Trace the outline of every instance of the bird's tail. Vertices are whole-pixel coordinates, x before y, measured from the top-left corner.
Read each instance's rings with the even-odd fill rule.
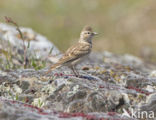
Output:
[[[51,72],[53,70],[62,66],[61,65],[60,63],[55,63],[55,65],[54,63],[46,73],[47,74]]]

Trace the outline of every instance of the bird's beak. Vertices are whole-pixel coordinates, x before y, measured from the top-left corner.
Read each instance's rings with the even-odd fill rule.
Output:
[[[98,35],[99,34],[95,32],[91,33],[94,35]]]

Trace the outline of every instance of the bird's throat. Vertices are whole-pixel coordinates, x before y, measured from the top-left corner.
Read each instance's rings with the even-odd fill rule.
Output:
[[[80,38],[79,43],[90,44],[92,44],[92,40],[91,39],[87,40],[81,39]]]

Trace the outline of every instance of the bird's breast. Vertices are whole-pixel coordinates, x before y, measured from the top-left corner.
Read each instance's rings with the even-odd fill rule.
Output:
[[[80,63],[90,55],[88,54],[86,55],[85,55],[75,60],[70,64],[74,65],[78,65],[76,64]]]

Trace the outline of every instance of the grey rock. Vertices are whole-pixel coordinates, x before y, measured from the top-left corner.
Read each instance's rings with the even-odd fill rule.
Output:
[[[20,86],[24,91],[28,89],[30,85],[31,84],[27,81],[21,81]]]
[[[54,44],[50,42],[47,38],[43,36],[38,33],[34,32],[32,29],[28,28],[20,27],[20,28],[24,35],[25,39],[25,45],[27,46],[29,43],[30,41],[30,45],[28,50],[29,50],[33,53],[34,53],[39,57],[47,56],[51,48],[53,48],[52,52],[52,56],[53,55],[59,54],[59,51],[56,46],[52,45]],[[19,33],[17,31],[15,27],[4,23],[0,23],[0,38],[6,41],[8,41],[14,46],[18,48],[19,48],[18,52],[22,53],[21,48],[18,47],[23,45],[23,42],[18,36]]]
[[[156,78],[155,72],[156,66],[153,64],[147,63],[137,57],[130,55],[118,55],[106,51],[102,53],[93,53],[83,62],[76,67],[81,76],[79,77],[74,76],[71,70],[67,67],[63,67],[53,70],[48,75],[44,73],[48,70],[47,68],[41,69],[52,64],[48,61],[40,68],[39,64],[46,61],[43,59],[37,59],[37,57],[30,59],[30,56],[34,56],[33,52],[28,51],[29,56],[27,61],[27,69],[22,69],[23,61],[23,50],[14,44],[19,40],[16,35],[18,34],[14,27],[3,24],[0,24],[0,28],[3,28],[0,37],[6,41],[6,36],[9,35],[9,40],[13,46],[9,47],[13,52],[11,56],[13,62],[7,63],[6,57],[7,51],[3,50],[4,54],[0,56],[1,60],[0,69],[0,116],[2,120],[12,119],[17,120],[60,120],[66,118],[70,120],[92,119],[121,119],[123,118],[129,120],[136,119],[134,118],[128,118],[127,116],[123,117],[124,112],[129,111],[132,107],[136,112],[139,107],[142,110],[150,111],[151,110],[155,112],[156,104],[155,94],[156,90]],[[29,29],[21,28],[23,32],[24,30],[28,35],[26,39],[32,39],[34,43],[29,49],[35,51],[37,46],[43,43],[43,45],[37,54],[46,56],[49,50],[45,50],[44,47],[50,49],[53,45],[48,43],[47,39]],[[5,49],[9,45],[5,43]],[[57,48],[55,48],[55,52],[57,52]],[[7,72],[5,68],[9,69]],[[3,47],[1,44],[0,49]],[[21,40],[20,42],[17,44],[21,44]]]

